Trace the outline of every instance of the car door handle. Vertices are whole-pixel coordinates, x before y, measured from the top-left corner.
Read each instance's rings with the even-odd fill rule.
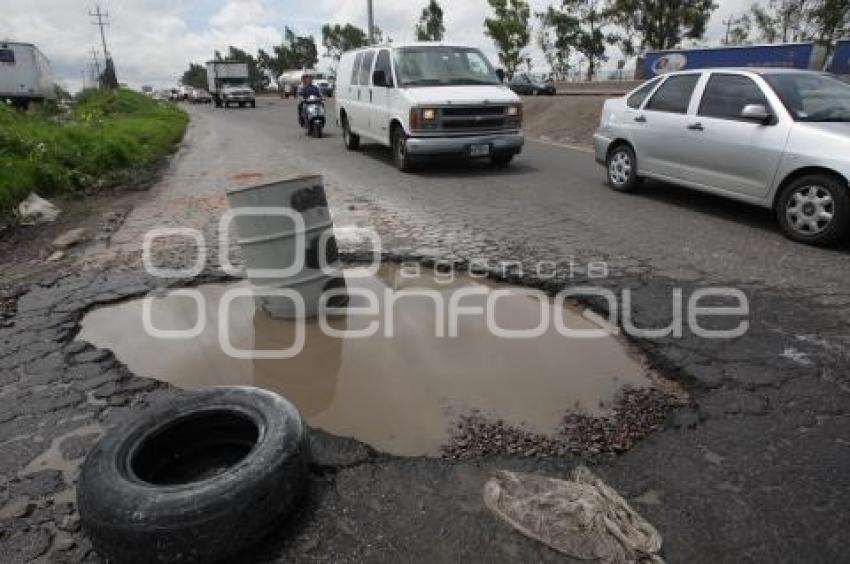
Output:
[[[696,131],[703,131],[705,130],[704,126],[700,123],[693,123],[695,124],[688,125],[687,129],[689,130]]]
[[[647,121],[646,117],[641,115],[634,118],[634,121],[640,123],[646,123]]]

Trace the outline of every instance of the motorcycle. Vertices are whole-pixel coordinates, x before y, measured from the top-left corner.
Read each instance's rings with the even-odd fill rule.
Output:
[[[325,105],[321,98],[317,96],[310,96],[302,105],[302,114],[300,119],[301,125],[306,131],[307,134],[317,138],[321,138],[326,121]]]

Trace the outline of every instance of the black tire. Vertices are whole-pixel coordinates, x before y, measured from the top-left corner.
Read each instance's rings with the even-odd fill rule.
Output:
[[[250,107],[252,108],[256,108],[256,101],[252,101],[251,103],[250,101]]]
[[[246,103],[242,102],[239,102],[238,105],[240,108],[244,108]]]
[[[392,150],[394,163],[397,169],[402,172],[409,173],[415,171],[415,165],[413,159],[407,150],[406,144],[407,142],[407,135],[400,126],[396,125],[392,131]]]
[[[186,393],[146,412],[115,429],[96,445],[82,466],[77,493],[82,526],[98,552],[113,562],[134,564],[215,562],[231,557],[261,540],[285,517],[294,510],[309,486],[309,447],[306,427],[298,411],[286,400],[273,393],[253,388],[229,387]]]
[[[323,136],[323,130],[322,126],[314,126],[314,137],[318,139],[322,138]]]
[[[360,146],[360,137],[357,135],[351,132],[350,126],[347,117],[343,115],[342,120],[343,138],[346,149],[350,151],[357,151]]]
[[[501,167],[508,167],[514,159],[515,154],[511,153],[504,153],[500,154],[495,154],[490,157],[491,162],[494,166]]]
[[[782,190],[776,204],[777,219],[785,235],[793,241],[812,245],[823,246],[833,244],[845,238],[850,227],[850,198],[847,184],[829,174],[811,174],[800,178],[792,182]]]
[[[640,180],[637,174],[637,160],[634,151],[629,145],[621,144],[611,149],[606,159],[606,175],[609,186],[615,190],[622,192],[632,192],[638,187]]]

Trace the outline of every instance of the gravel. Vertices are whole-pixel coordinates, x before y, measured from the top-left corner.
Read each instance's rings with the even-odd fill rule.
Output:
[[[573,456],[593,459],[615,456],[626,452],[651,433],[663,427],[673,411],[682,406],[683,400],[655,388],[638,389],[625,387],[616,401],[610,414],[601,417],[572,412],[566,414],[559,428],[553,435],[538,434],[507,425],[504,421],[489,419],[477,412],[461,416],[449,440],[442,450],[442,457],[453,460],[468,460],[489,456],[518,456],[538,458]]]

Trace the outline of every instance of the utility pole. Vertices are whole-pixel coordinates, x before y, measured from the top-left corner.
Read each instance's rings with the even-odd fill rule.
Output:
[[[722,24],[726,26],[726,33],[725,38],[724,45],[728,45],[730,40],[731,27],[738,22],[734,17],[730,15],[727,19],[722,21]]]
[[[108,13],[102,13],[99,4],[96,4],[96,8],[95,12],[89,12],[90,17],[96,18],[97,22],[92,22],[92,25],[99,26],[101,36],[104,55],[105,59],[109,59],[109,52],[106,44],[104,27],[110,25],[108,21],[109,17]]]
[[[375,42],[374,25],[374,21],[373,0],[367,0],[368,24],[368,37],[370,45],[373,45]]]
[[[91,51],[93,61],[97,75],[95,75],[99,78],[101,76],[101,72],[96,48],[92,46]]]

